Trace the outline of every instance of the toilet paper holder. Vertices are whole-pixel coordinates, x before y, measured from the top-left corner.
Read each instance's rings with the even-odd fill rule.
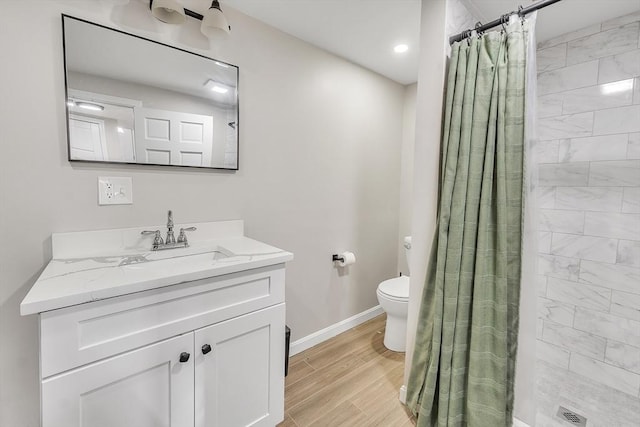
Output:
[[[338,267],[343,268],[350,266],[356,262],[356,258],[353,252],[346,251],[341,253],[332,255],[332,260]]]

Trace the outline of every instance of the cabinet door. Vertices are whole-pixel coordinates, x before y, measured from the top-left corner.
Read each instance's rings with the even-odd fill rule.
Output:
[[[132,351],[48,378],[42,382],[42,427],[193,427],[193,332]],[[182,351],[191,354],[187,361],[179,362]]]
[[[284,357],[285,335],[285,305],[281,304],[195,331],[195,427],[207,427],[274,426],[284,419]]]

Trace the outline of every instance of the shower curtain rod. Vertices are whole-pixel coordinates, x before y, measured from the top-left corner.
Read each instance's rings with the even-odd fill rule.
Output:
[[[500,25],[507,23],[510,16],[517,13],[521,18],[532,12],[543,8],[558,2],[562,0],[544,0],[524,8],[521,5],[518,10],[503,15],[499,18],[484,25],[477,25],[476,28],[467,30],[449,38],[450,45],[451,44],[457,41],[461,41],[471,36],[473,31],[482,32]]]

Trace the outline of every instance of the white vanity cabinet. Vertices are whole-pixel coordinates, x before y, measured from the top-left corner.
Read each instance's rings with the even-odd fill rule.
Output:
[[[41,329],[42,427],[194,427],[274,426],[284,418],[284,354],[285,336],[284,263],[102,300],[46,312],[40,315]]]
[[[42,426],[84,426],[107,427],[121,426],[160,427],[193,427],[193,404],[194,364],[192,359],[185,363],[180,363],[177,357],[181,352],[193,349],[193,338],[192,333],[173,338],[48,378],[42,381]]]
[[[284,305],[282,304],[195,331],[195,427],[215,426],[219,427],[234,426],[274,426],[284,419],[284,345],[285,333],[284,324],[285,314]],[[207,345],[211,346],[211,352],[204,354],[203,349]]]

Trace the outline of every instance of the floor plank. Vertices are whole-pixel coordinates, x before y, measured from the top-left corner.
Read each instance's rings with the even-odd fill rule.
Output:
[[[365,414],[351,403],[347,401],[345,401],[334,410],[326,413],[309,425],[313,427],[342,426],[348,427],[361,425],[367,421],[367,418]]]
[[[316,370],[307,377],[302,379],[292,386],[285,388],[285,411],[289,410],[310,397],[334,384],[350,372],[354,371],[365,363],[359,358],[355,358],[350,354],[346,354],[339,358],[332,364],[322,369]]]
[[[283,422],[278,425],[278,427],[299,427],[293,420],[290,416],[286,415],[285,414],[285,418]]]
[[[384,330],[386,318],[382,315],[375,318],[290,358],[289,375],[286,380],[285,397],[285,421],[277,427],[332,427],[336,426],[355,427],[368,427],[372,426],[389,427],[411,427],[415,423],[403,404],[398,401],[398,392],[403,382],[404,366],[404,353],[397,353],[386,349],[383,344]]]
[[[301,360],[297,363],[289,365],[288,374],[285,378],[285,387],[288,387],[300,380],[303,379],[316,370],[303,360]]]
[[[377,317],[360,326],[360,329],[351,329],[304,352],[306,354],[303,358],[307,363],[316,369],[322,368],[332,363],[335,359],[336,354],[347,354],[354,351],[367,349],[370,345],[371,338],[375,335],[380,335],[379,331],[384,329],[384,323]]]

